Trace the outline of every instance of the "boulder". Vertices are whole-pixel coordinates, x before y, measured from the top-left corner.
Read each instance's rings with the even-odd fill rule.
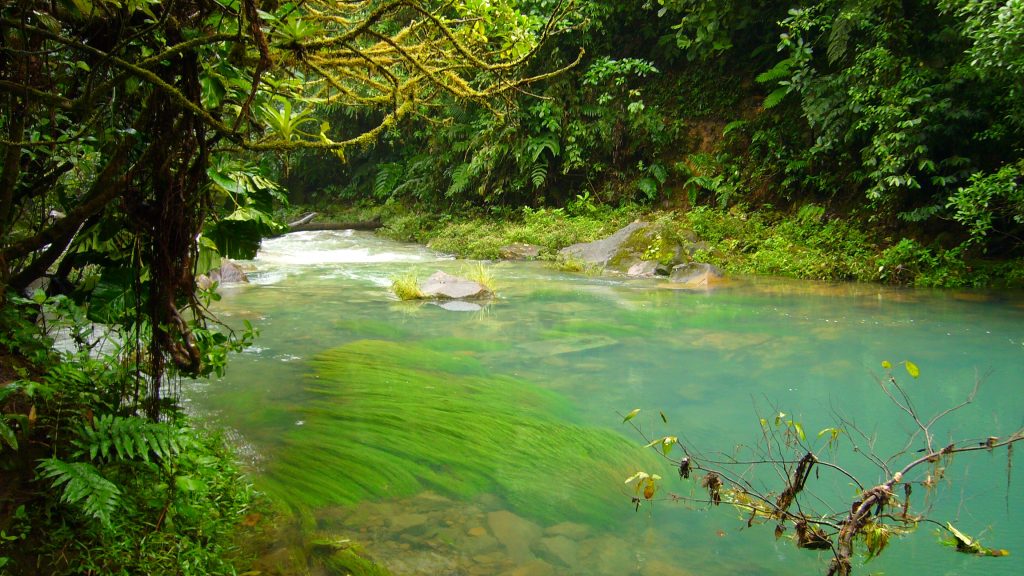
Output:
[[[217,282],[221,284],[238,283],[248,283],[249,279],[241,266],[234,262],[225,259],[219,268],[210,270],[207,274],[210,282]]]
[[[637,278],[650,278],[657,275],[659,268],[659,263],[655,261],[642,261],[630,266],[626,273],[627,276]]]
[[[542,248],[536,245],[524,243],[513,243],[500,248],[499,253],[501,259],[508,260],[531,260],[535,259],[540,255]]]
[[[721,270],[711,264],[703,263],[688,263],[674,266],[670,275],[670,282],[683,285],[687,287],[703,288],[713,284],[723,277]]]
[[[478,282],[451,275],[441,271],[437,271],[432,275],[419,287],[424,298],[440,299],[444,300],[484,298],[492,295],[491,291]]]
[[[690,262],[696,251],[709,248],[707,244],[699,240],[693,232],[688,230],[681,231],[671,222],[650,223],[635,221],[606,238],[592,242],[571,245],[559,251],[559,258],[580,260],[591,266],[596,266],[632,277],[650,278],[657,275],[668,276],[673,266]]]
[[[646,223],[639,221],[635,221],[606,238],[591,242],[574,244],[559,250],[559,256],[565,259],[578,259],[590,264],[606,267],[634,233],[647,227]]]

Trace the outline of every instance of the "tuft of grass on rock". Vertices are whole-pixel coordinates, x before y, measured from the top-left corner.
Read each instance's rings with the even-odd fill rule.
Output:
[[[410,300],[422,299],[424,296],[419,286],[418,272],[414,270],[406,273],[393,280],[391,287],[394,294],[403,301]]]
[[[460,275],[468,279],[476,282],[483,286],[491,293],[495,293],[495,280],[491,269],[482,262],[478,261],[465,264],[461,269]]]

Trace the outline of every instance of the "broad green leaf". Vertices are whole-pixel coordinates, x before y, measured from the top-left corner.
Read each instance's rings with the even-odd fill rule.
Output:
[[[629,421],[633,419],[641,410],[640,408],[636,408],[631,411],[624,417],[623,422],[624,423]]]
[[[908,360],[905,363],[905,367],[907,372],[912,378],[917,379],[920,375],[920,371],[917,365],[912,362]]]

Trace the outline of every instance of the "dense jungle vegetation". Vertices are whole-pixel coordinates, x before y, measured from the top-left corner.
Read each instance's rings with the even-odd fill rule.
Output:
[[[230,537],[239,523],[252,523],[253,495],[217,436],[198,433],[177,404],[180,379],[221,373],[229,353],[251,343],[255,328],[233,333],[207,314],[217,290],[196,290],[195,278],[225,257],[250,258],[263,236],[284,230],[277,216],[308,206],[334,213],[352,205],[385,219],[384,233],[486,258],[504,241],[532,241],[550,248],[593,238],[643,213],[695,231],[714,246],[707,256],[732,271],[952,286],[1022,284],[1024,209],[1024,2],[1016,0],[824,0],[803,2],[474,0],[463,2],[389,0],[280,2],[275,0],[14,0],[0,5],[0,571],[15,573],[228,573],[246,561]]]

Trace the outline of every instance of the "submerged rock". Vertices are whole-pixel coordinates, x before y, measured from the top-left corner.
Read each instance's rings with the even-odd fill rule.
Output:
[[[421,285],[420,290],[424,298],[445,299],[465,299],[484,298],[493,295],[488,288],[477,282],[448,274],[442,271],[437,271],[432,275]]]
[[[538,539],[542,532],[540,527],[528,520],[506,510],[499,510],[488,514],[488,524],[493,535],[506,548],[509,558],[517,564],[523,564],[533,559],[534,555],[531,549],[532,543]]]

